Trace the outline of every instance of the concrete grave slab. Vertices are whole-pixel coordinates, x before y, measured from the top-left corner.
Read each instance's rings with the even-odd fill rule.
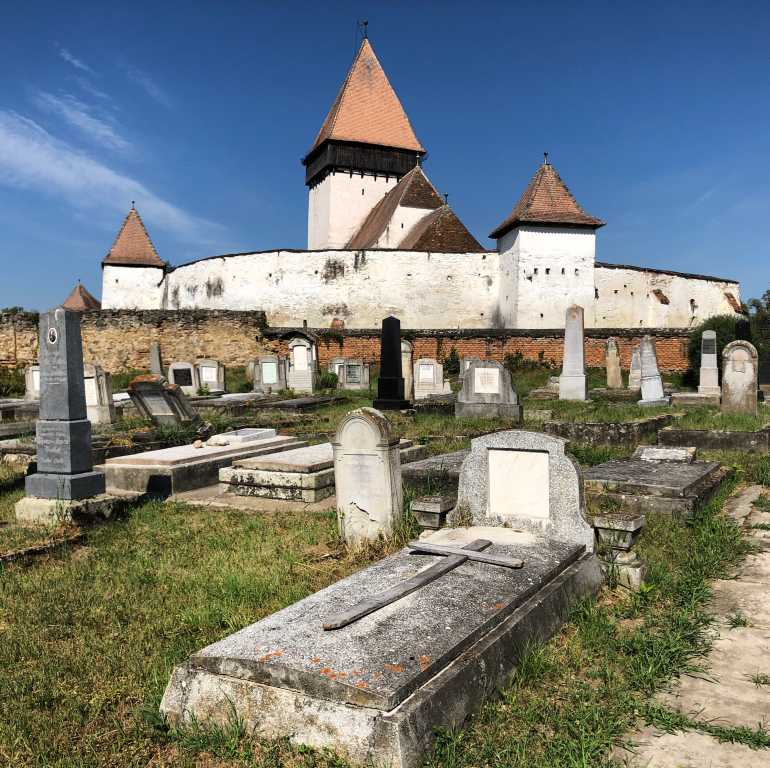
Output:
[[[439,454],[423,459],[415,461],[401,468],[402,478],[410,482],[423,482],[433,479],[445,478],[456,483],[459,479],[460,470],[464,461],[469,454],[469,450],[461,450],[444,454]]]

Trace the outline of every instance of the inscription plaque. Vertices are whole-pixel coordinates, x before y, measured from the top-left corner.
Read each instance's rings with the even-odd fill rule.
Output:
[[[419,366],[419,379],[420,383],[432,383],[434,380],[434,366],[429,363],[421,363]]]
[[[272,384],[276,384],[278,380],[277,371],[277,363],[272,361],[262,363],[262,382],[267,385]]]
[[[704,337],[702,343],[702,355],[716,355],[716,339],[714,338]]]
[[[495,368],[476,368],[474,371],[474,391],[478,394],[496,394],[499,392],[500,382],[499,371]]]
[[[548,519],[550,506],[549,471],[549,455],[547,451],[524,451],[508,449],[488,449],[488,483],[489,515],[503,518],[521,517],[537,519]]]

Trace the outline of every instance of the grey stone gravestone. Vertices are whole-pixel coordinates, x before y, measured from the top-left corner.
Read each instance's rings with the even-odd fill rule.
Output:
[[[334,470],[339,530],[348,545],[357,546],[367,541],[390,535],[403,510],[403,504],[399,446],[399,437],[393,434],[389,423],[383,414],[372,408],[361,408],[350,413],[341,421],[333,442]]]
[[[449,517],[450,525],[501,526],[527,531],[547,539],[584,544],[588,552],[594,550],[594,531],[586,519],[582,477],[578,464],[565,451],[567,440],[535,432],[511,430],[485,435],[472,440],[470,453],[463,463],[460,473],[457,506]]]
[[[300,393],[314,393],[316,383],[316,369],[315,348],[312,342],[304,337],[295,337],[288,342],[289,352],[289,367],[287,377],[287,384],[288,388]]]
[[[559,379],[559,400],[585,401],[587,393],[584,357],[584,309],[577,305],[571,305],[566,312],[564,348],[562,373]]]
[[[410,402],[413,398],[413,373],[412,346],[410,342],[403,340],[401,342],[401,356],[402,362],[401,366],[404,382],[404,398]]]
[[[84,385],[88,419],[93,424],[109,424],[114,422],[116,416],[113,396],[111,375],[98,366],[86,364],[84,368]]]
[[[607,340],[606,357],[606,363],[607,389],[619,389],[623,387],[620,359],[619,352],[616,339],[611,337]]]
[[[757,413],[758,365],[758,355],[754,346],[747,341],[738,340],[730,343],[723,349],[722,395],[721,408],[722,412],[749,413]]]
[[[451,394],[451,387],[448,382],[444,382],[443,369],[443,365],[430,358],[421,358],[414,362],[414,376],[413,383],[415,400],[422,399],[427,397],[447,394]]]
[[[150,347],[150,373],[159,376],[164,376],[163,369],[161,351],[159,342],[151,342]]]
[[[169,382],[181,388],[186,395],[196,395],[200,387],[197,371],[192,364],[185,362],[172,362],[168,368],[168,378]]]
[[[215,360],[207,359],[198,359],[195,364],[198,379],[201,388],[207,388],[210,394],[220,394],[226,392],[226,371],[225,366]]]
[[[137,377],[129,383],[128,392],[132,401],[143,418],[147,418],[160,425],[175,425],[185,423],[197,422],[200,418],[190,405],[181,388],[168,382],[161,376],[146,375]]]
[[[667,405],[669,401],[664,394],[661,376],[658,369],[654,343],[650,336],[644,336],[640,346],[641,372],[641,399],[638,404],[647,405]]]
[[[641,389],[641,363],[640,346],[638,345],[632,348],[628,385],[629,390]]]
[[[462,387],[455,404],[455,417],[505,418],[522,421],[522,407],[519,402],[517,394],[512,385],[510,372],[499,362],[488,360],[471,359],[469,366],[462,377]]]
[[[38,364],[34,364],[25,368],[25,399],[30,400],[39,400],[40,396],[40,367]]]
[[[285,360],[276,355],[264,355],[259,358],[254,368],[253,391],[268,394],[286,389],[286,367]]]
[[[40,316],[40,417],[37,423],[37,473],[26,477],[25,488],[28,496],[54,500],[79,500],[105,493],[105,475],[93,471],[91,448],[91,425],[87,418],[83,371],[82,348],[79,313],[59,307]]]
[[[719,383],[717,353],[717,345],[716,332],[712,330],[708,330],[703,332],[701,339],[701,360],[698,393],[706,395],[720,395],[721,391]]]

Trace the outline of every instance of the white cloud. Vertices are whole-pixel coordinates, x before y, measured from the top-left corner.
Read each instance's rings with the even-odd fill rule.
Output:
[[[155,194],[137,180],[117,172],[51,135],[37,123],[16,113],[0,110],[0,184],[36,190],[60,196],[77,209],[107,210],[125,214],[131,200],[135,200],[145,219],[152,226],[162,228],[191,243],[211,245],[222,238],[223,229],[220,225],[193,216]]]
[[[95,87],[87,78],[78,76],[75,80],[81,89],[90,95],[106,102],[112,102],[112,97],[108,94]]]
[[[70,53],[67,49],[61,46],[58,46],[58,53],[62,59],[77,69],[93,74],[96,74],[90,67]]]
[[[129,66],[126,71],[129,78],[143,88],[148,95],[161,105],[167,108],[171,107],[171,101],[167,94],[148,74],[133,66]]]
[[[108,148],[122,150],[129,148],[131,143],[120,135],[112,121],[95,115],[94,110],[71,95],[65,94],[58,96],[38,90],[33,97],[34,103],[41,109],[47,112],[58,116],[96,142]]]

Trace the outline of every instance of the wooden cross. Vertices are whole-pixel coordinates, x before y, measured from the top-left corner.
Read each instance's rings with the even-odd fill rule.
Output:
[[[450,547],[420,542],[410,542],[407,546],[415,552],[446,556],[446,558],[403,582],[380,594],[367,599],[347,610],[328,618],[323,625],[324,630],[332,630],[344,627],[410,594],[470,560],[510,568],[523,568],[523,561],[489,554],[480,554],[492,544],[490,540],[478,539],[462,547]]]

